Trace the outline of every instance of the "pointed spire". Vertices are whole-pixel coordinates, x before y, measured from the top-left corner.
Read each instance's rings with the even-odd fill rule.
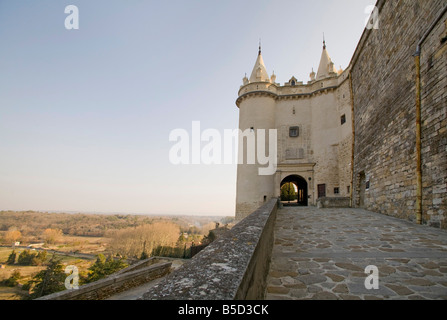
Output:
[[[261,41],[259,44],[259,51],[257,59],[251,75],[250,80],[251,83],[256,82],[270,82],[270,78],[266,69],[262,56],[261,45]]]
[[[274,70],[270,79],[270,82],[274,84],[275,84],[276,80],[276,76]]]
[[[317,74],[317,80],[318,80],[329,77],[330,76],[334,73],[338,73],[328,53],[325,39],[323,36],[323,50]]]
[[[312,67],[312,72],[310,74],[310,81],[315,81],[316,73],[315,73],[313,68]]]

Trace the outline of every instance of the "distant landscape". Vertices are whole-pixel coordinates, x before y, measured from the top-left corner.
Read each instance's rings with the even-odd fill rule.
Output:
[[[127,263],[152,256],[169,256],[179,258],[190,258],[190,247],[210,243],[214,238],[212,230],[219,226],[231,228],[234,221],[234,217],[168,216],[156,216],[112,214],[58,213],[28,211],[0,211],[0,300],[17,299],[26,299],[31,291],[27,286],[36,274],[46,268],[51,257],[59,258],[63,266],[74,265],[79,268],[79,272],[86,277],[91,273],[92,266],[98,259],[98,255],[115,259],[121,259]],[[31,263],[17,262],[27,254],[34,257]],[[39,252],[45,252],[45,258],[39,260],[38,256]],[[11,260],[11,256],[16,257],[15,262]]]

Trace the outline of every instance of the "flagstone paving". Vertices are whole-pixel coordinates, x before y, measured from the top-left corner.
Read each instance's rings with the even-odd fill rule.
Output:
[[[272,300],[281,299],[314,300],[447,300],[447,232],[360,209],[326,209],[291,207],[286,207],[278,211],[275,229],[275,240],[265,299]],[[364,272],[367,266],[377,266],[379,273],[379,288],[368,290],[365,285],[368,275]]]

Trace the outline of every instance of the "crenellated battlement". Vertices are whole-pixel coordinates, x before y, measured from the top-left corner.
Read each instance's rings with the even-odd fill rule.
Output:
[[[297,81],[293,76],[289,82],[285,82],[283,86],[278,83],[264,82],[256,82],[252,83],[248,81],[246,84],[241,86],[238,94],[238,98],[236,104],[238,107],[243,100],[250,97],[261,96],[270,96],[276,100],[279,99],[298,99],[311,98],[314,96],[327,93],[337,88],[349,78],[349,72],[350,68],[349,68],[340,73],[324,79],[310,81],[306,84]]]

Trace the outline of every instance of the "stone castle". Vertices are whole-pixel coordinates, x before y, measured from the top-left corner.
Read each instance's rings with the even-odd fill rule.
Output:
[[[280,195],[280,187],[287,182],[293,182],[298,188],[298,202],[303,205],[316,205],[317,199],[324,197],[350,197],[350,171],[349,164],[351,160],[352,142],[351,109],[349,87],[349,71],[336,70],[324,42],[320,65],[316,74],[312,71],[309,82],[304,84],[293,77],[283,86],[275,82],[275,75],[269,76],[264,65],[261,48],[250,79],[244,78],[244,84],[240,89],[237,104],[240,110],[240,130],[277,129],[277,172],[273,175],[258,175],[258,165],[240,164],[238,170],[237,215],[239,219],[254,211],[266,201]]]
[[[259,175],[261,165],[242,163],[238,165],[237,184],[236,217],[240,221],[270,199],[279,197],[281,186],[288,182],[294,183],[298,191],[298,204],[305,206],[326,203],[358,207],[447,229],[447,69],[446,24],[443,12],[447,2],[443,0],[413,1],[377,1],[378,21],[373,21],[374,28],[366,28],[349,65],[345,70],[337,70],[329,55],[325,41],[317,74],[313,70],[307,83],[300,82],[294,77],[282,85],[276,82],[276,75],[269,75],[263,60],[261,47],[250,78],[244,77],[236,103],[239,110],[239,127],[244,133],[251,130],[256,137],[258,129],[277,130],[277,171],[272,175]],[[266,142],[266,154],[270,151]],[[394,16],[397,11],[403,15]]]

